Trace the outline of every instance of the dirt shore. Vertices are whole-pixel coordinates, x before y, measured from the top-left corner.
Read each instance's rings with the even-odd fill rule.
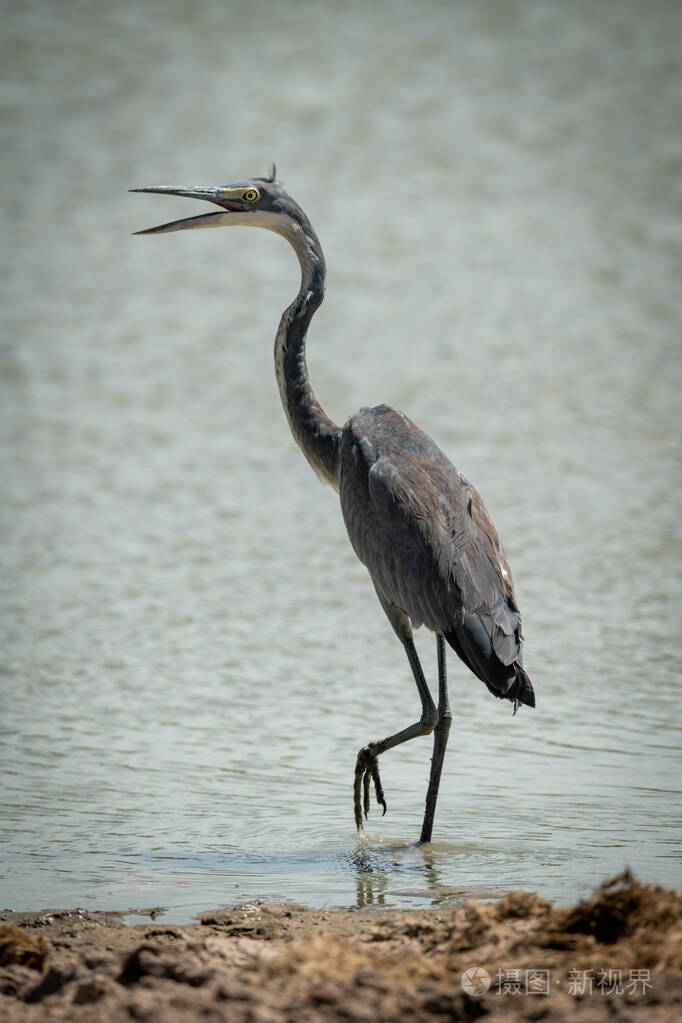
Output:
[[[669,1021],[682,1019],[682,896],[674,891],[638,882],[626,873],[603,885],[591,899],[571,908],[557,908],[536,895],[513,891],[493,904],[471,900],[451,907],[421,911],[318,911],[296,906],[251,902],[205,915],[197,925],[169,926],[157,921],[125,926],[116,915],[77,910],[35,914],[4,913],[0,917],[0,1019],[5,1023],[60,1021],[187,1023],[200,1020],[239,1023],[312,1023],[323,1020],[376,1021],[497,1020],[626,1020]]]

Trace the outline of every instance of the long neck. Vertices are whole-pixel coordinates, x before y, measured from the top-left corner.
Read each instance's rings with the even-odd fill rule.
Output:
[[[312,467],[321,479],[338,489],[338,469],[340,429],[325,413],[316,398],[310,384],[305,352],[306,333],[313,315],[323,300],[326,274],[325,262],[319,240],[306,218],[300,223],[288,219],[273,228],[288,240],[296,252],[301,268],[301,285],[295,300],[283,313],[276,336],[274,352],[276,376],[282,401],[293,436]]]

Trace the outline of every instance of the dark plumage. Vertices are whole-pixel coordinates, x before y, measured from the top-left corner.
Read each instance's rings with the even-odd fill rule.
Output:
[[[494,526],[478,492],[425,433],[400,412],[382,405],[361,410],[344,425],[341,437],[339,468],[339,493],[344,520],[354,551],[369,571],[380,601],[395,628],[396,610],[407,614],[413,627],[425,626],[444,637],[465,663],[495,696],[535,706],[533,688],[522,666],[521,619],[516,602],[510,569]]]
[[[282,188],[273,170],[269,178],[253,178],[220,188],[152,188],[139,190],[202,198],[219,206],[221,211],[170,223],[141,233],[151,234],[195,228],[236,225],[264,227],[284,236],[296,252],[302,272],[298,295],[282,315],[275,343],[275,370],[282,401],[293,436],[318,476],[339,491],[344,521],[355,552],[368,569],[380,602],[405,649],[421,702],[420,720],[381,740],[366,744],[357,755],[354,786],[354,805],[357,828],[362,831],[362,812],[368,814],[370,785],[373,781],[377,800],[386,809],[378,764],[380,754],[417,736],[434,732],[434,745],[421,841],[431,838],[441,772],[451,721],[447,684],[445,641],[495,697],[534,707],[534,689],[523,667],[521,621],[509,567],[493,523],[479,494],[429,437],[404,415],[384,405],[362,409],[340,429],[323,411],[310,386],[305,354],[306,335],[312,317],[324,297],[325,263],[320,243],[305,213]],[[439,691],[437,707],[426,683],[412,637],[412,628],[424,625],[436,634]]]

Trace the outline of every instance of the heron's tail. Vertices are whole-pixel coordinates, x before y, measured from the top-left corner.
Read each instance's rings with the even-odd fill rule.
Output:
[[[476,630],[470,625],[475,616],[469,616],[465,621],[465,627],[444,633],[445,638],[464,662],[496,698],[510,700],[517,707],[519,703],[535,708],[535,696],[532,684],[523,667],[515,660],[511,662],[501,660],[491,648],[490,640],[482,628]]]
[[[532,708],[535,708],[535,696],[533,687],[529,677],[523,668],[515,662],[513,666],[516,676],[515,680],[505,694],[505,698],[516,701]]]

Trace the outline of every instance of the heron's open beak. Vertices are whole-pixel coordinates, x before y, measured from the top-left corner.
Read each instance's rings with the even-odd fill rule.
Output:
[[[197,228],[222,226],[231,213],[239,213],[245,211],[245,204],[239,201],[243,192],[243,188],[207,188],[158,186],[149,188],[130,189],[131,192],[146,192],[181,196],[200,199],[214,203],[222,207],[220,212],[208,213],[167,223],[162,225],[133,233],[140,235],[169,232]]]

